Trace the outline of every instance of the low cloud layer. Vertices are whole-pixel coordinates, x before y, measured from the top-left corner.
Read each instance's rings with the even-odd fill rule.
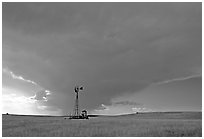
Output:
[[[38,92],[36,92],[36,94],[30,99],[39,100],[37,101],[43,100],[44,101],[48,101],[47,97],[51,94],[48,90],[42,90]]]
[[[128,100],[124,101],[121,101],[115,102],[112,104],[119,105],[127,105],[138,106],[142,106],[143,104],[137,102],[131,101],[126,101]]]
[[[183,78],[200,74],[201,76],[201,60],[202,54],[201,36],[202,26],[201,3],[3,3],[2,7],[3,11],[2,20],[3,18],[3,67],[8,67],[12,72],[22,76],[22,79],[27,79],[37,83],[44,88],[53,92],[46,104],[47,106],[60,108],[65,113],[72,111],[74,95],[74,85],[80,85],[84,86],[84,90],[80,94],[80,103],[84,109],[94,109],[98,107],[102,104],[111,104],[111,99],[122,94],[135,93],[145,88],[151,84],[179,78]],[[5,80],[4,85],[9,84]]]

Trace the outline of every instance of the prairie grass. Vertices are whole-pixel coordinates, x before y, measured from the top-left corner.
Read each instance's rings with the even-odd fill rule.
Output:
[[[66,119],[66,120],[62,117],[38,117],[24,116],[20,116],[2,115],[2,136],[5,137],[45,137],[63,137],[76,136],[83,137],[87,136],[104,137],[126,137],[130,136],[147,137],[154,137],[165,136],[167,137],[174,136],[178,137],[183,136],[195,136],[199,137],[202,136],[202,114],[200,113],[152,113],[148,114],[140,114],[125,116],[109,117],[105,117],[91,118],[88,120],[72,120]]]

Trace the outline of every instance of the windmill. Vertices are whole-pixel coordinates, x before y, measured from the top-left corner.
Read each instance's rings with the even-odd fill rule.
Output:
[[[80,90],[83,90],[83,87],[78,87],[77,85],[74,89],[74,90],[76,94],[75,103],[74,112],[74,116],[79,117],[79,99],[78,94]]]
[[[87,111],[85,110],[82,111],[82,115],[79,114],[79,91],[83,90],[83,89],[82,85],[81,87],[77,86],[74,88],[74,92],[76,93],[75,102],[74,111],[74,115],[70,116],[69,120],[70,119],[88,119]]]

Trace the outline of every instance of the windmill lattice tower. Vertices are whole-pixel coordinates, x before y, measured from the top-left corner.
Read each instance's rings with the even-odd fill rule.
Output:
[[[76,94],[75,103],[74,112],[74,116],[79,117],[80,116],[79,113],[79,99],[78,95],[80,94],[78,94],[80,90],[83,90],[83,87],[78,87],[77,85],[74,89],[74,90]]]

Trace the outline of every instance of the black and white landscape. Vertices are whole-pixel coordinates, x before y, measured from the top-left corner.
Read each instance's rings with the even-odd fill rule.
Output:
[[[79,2],[75,3],[67,2],[61,3],[7,2],[2,2],[2,9],[2,115],[2,136],[26,136],[30,137],[43,136],[100,136],[104,137],[125,136],[202,136],[202,2],[181,3],[135,2],[112,3],[106,2]]]

